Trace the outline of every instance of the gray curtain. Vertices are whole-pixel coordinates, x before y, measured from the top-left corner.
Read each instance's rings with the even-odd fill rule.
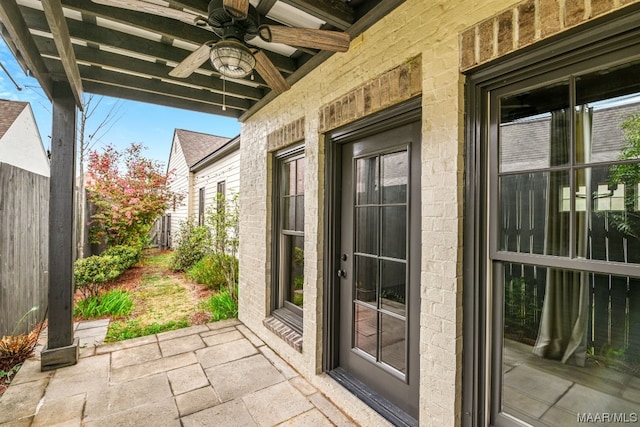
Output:
[[[589,312],[589,285],[587,273],[567,271],[549,268],[547,274],[545,296],[538,336],[532,352],[539,356],[581,366],[585,364],[587,344]],[[550,173],[547,195],[547,218],[545,234],[545,254],[567,256],[569,240],[569,212],[562,212],[562,195],[563,187],[568,185],[561,173]],[[590,171],[587,169],[578,174],[576,181],[577,198],[584,198],[584,208],[576,209],[576,256],[587,257],[589,220],[592,202],[590,184]],[[550,161],[552,166],[569,164],[569,133],[570,119],[568,109],[552,112]],[[576,157],[581,162],[589,163],[591,150],[591,125],[592,109],[582,106],[576,113]]]

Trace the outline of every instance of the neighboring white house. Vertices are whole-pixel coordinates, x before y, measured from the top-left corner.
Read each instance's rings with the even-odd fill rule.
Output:
[[[175,202],[166,214],[171,216],[169,228],[171,234],[175,235],[181,223],[190,217],[198,223],[202,223],[208,207],[215,203],[218,192],[227,196],[239,191],[240,137],[229,138],[179,129],[175,129],[167,170],[169,174],[173,172],[174,178],[171,187],[174,192],[185,195],[181,202]],[[171,236],[168,244],[171,246]]]
[[[27,171],[48,177],[50,173],[49,161],[41,140],[40,136],[30,104],[26,102],[13,101],[0,99],[0,162],[18,167]]]

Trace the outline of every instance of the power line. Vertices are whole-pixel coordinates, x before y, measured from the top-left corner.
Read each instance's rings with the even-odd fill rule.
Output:
[[[0,62],[0,66],[15,86],[19,92],[20,91],[23,90],[22,89],[10,74],[8,70],[5,67],[2,62]]]

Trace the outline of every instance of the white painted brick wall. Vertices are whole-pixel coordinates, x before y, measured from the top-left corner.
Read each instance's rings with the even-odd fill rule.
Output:
[[[463,79],[459,72],[459,32],[487,16],[470,13],[469,7],[461,2],[409,0],[394,12],[355,40],[349,53],[335,55],[243,124],[241,174],[240,317],[285,359],[317,385],[328,387],[324,376],[314,377],[321,370],[322,326],[322,296],[324,164],[324,146],[319,143],[318,124],[319,108],[414,56],[422,54],[423,95],[422,198],[422,297],[420,323],[421,425],[454,426],[460,424],[461,400],[461,347],[462,341],[461,280],[463,141]],[[305,310],[302,356],[262,326],[262,319],[267,316],[269,307],[271,206],[269,200],[271,186],[266,154],[266,135],[303,116],[305,120],[307,168],[305,178]],[[341,394],[340,404],[362,422],[380,421],[358,402]],[[489,15],[509,6],[502,0],[485,3],[483,9]]]
[[[460,73],[460,32],[517,4],[514,0],[491,0],[480,3],[458,0],[408,0],[393,12],[353,41],[349,52],[335,55],[245,122],[242,127],[240,277],[240,318],[279,354],[346,410],[358,422],[367,425],[381,422],[357,400],[334,388],[335,384],[319,373],[322,359],[322,281],[323,247],[324,149],[319,132],[319,109],[359,86],[402,64],[410,58],[421,55],[422,75],[422,235],[420,345],[420,375],[421,379],[420,424],[426,426],[456,426],[461,424],[462,322],[462,239],[464,115],[464,78]],[[262,320],[269,314],[271,213],[271,173],[266,150],[267,135],[302,117],[305,118],[307,168],[305,178],[305,304],[302,356],[262,326]]]

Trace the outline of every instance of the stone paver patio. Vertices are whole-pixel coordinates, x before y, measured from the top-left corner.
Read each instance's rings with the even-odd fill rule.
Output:
[[[0,427],[37,426],[186,426],[351,426],[353,422],[241,323],[233,319],[105,345],[101,345],[109,321],[84,322],[75,326],[75,336],[81,339],[81,357],[77,365],[49,372],[41,372],[39,358],[30,359],[23,366],[6,392],[0,399]]]
[[[586,413],[595,414],[613,413],[624,414],[628,417],[632,414],[638,414],[640,407],[640,378],[624,374],[603,366],[577,367],[541,358],[532,354],[530,346],[505,339],[504,357],[504,411],[534,425],[557,426],[579,426],[585,424],[578,421],[577,415]],[[601,422],[597,425],[621,425],[621,423]]]

